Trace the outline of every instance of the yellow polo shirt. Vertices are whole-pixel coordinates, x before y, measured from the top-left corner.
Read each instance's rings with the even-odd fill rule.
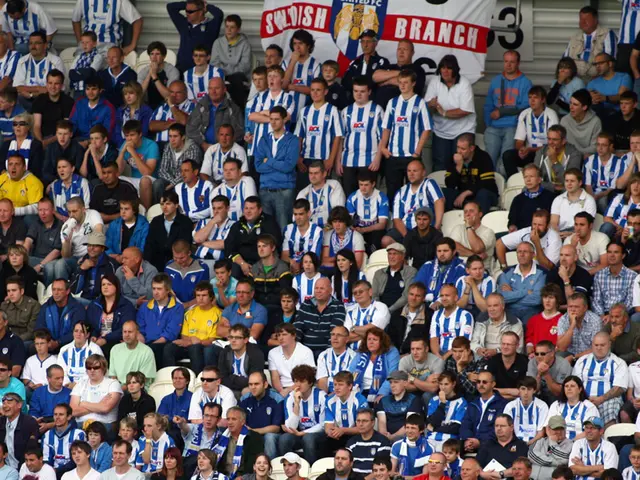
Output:
[[[221,316],[222,312],[215,304],[211,309],[204,311],[198,306],[194,306],[185,313],[181,334],[183,336],[194,336],[201,340],[212,339],[217,337],[217,329]]]
[[[14,208],[24,207],[36,203],[43,198],[43,192],[44,190],[42,182],[33,174],[27,171],[23,177],[19,180],[12,180],[6,171],[0,175],[0,199],[10,199],[13,203]]]

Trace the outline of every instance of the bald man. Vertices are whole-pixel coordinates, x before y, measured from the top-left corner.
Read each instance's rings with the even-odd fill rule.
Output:
[[[152,279],[158,272],[154,266],[143,258],[141,250],[136,247],[128,247],[122,253],[122,265],[116,271],[116,275],[121,284],[121,294],[137,307],[152,299]]]
[[[481,467],[477,460],[473,458],[468,458],[464,460],[460,469],[460,476],[462,480],[478,480],[481,472]]]
[[[134,320],[125,321],[122,327],[122,342],[117,344],[111,348],[108,375],[112,378],[117,379],[122,385],[122,389],[126,391],[126,379],[128,373],[138,371],[144,373],[146,380],[144,385],[148,388],[153,382],[156,375],[156,364],[154,354],[150,347],[138,341],[138,338],[140,333],[138,323]],[[155,411],[155,402],[153,408],[151,411]]]
[[[149,131],[156,134],[155,142],[168,142],[169,138],[169,127],[173,124],[177,123],[182,125],[186,125],[189,117],[194,108],[195,104],[188,99],[188,94],[186,85],[183,81],[177,80],[169,84],[167,101],[156,109],[153,114],[149,126]]]
[[[590,297],[593,283],[593,276],[585,269],[578,265],[578,254],[576,248],[573,244],[563,245],[560,251],[560,258],[559,265],[550,271],[547,276],[547,283],[554,283],[560,287],[562,294],[561,305],[566,307],[568,298],[574,293],[580,292]]]

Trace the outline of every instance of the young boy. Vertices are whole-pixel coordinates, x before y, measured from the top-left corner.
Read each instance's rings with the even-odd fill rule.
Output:
[[[25,112],[24,108],[21,105],[17,104],[18,94],[17,90],[13,87],[8,87],[0,91],[0,132],[3,141],[12,140],[15,136],[13,130],[13,119],[18,115]]]
[[[46,330],[36,330],[34,333],[34,346],[36,353],[27,359],[22,376],[22,380],[28,390],[32,391],[44,385],[48,385],[47,374],[47,368],[57,363],[57,356],[49,354],[48,345],[51,339],[50,333]]]
[[[196,102],[201,98],[207,94],[209,80],[216,77],[224,78],[224,72],[220,69],[209,64],[211,57],[210,49],[204,45],[198,45],[193,50],[193,59],[195,66],[184,73],[184,77],[189,100]]]
[[[290,287],[284,287],[280,293],[280,301],[282,313],[281,317],[277,323],[295,323],[297,311],[296,307],[299,300],[299,296],[297,291]],[[280,346],[276,332],[270,334],[268,341],[268,347],[275,347]],[[267,325],[267,329],[271,326]]]
[[[313,36],[308,30],[300,29],[294,32],[289,45],[292,52],[291,58],[282,62],[282,67],[285,71],[283,86],[287,91],[293,95],[294,101],[294,110],[292,116],[292,129],[298,120],[300,113],[307,103],[311,82],[320,75],[320,62],[312,56],[315,45],[315,41]]]
[[[344,88],[337,80],[339,73],[339,64],[334,60],[327,60],[322,65],[322,76],[328,84],[328,92],[325,98],[325,100],[335,106],[340,110],[344,109],[348,104],[348,99]]]
[[[354,229],[363,235],[367,248],[369,252],[381,248],[381,241],[386,231],[386,227],[389,216],[389,201],[387,195],[376,188],[376,183],[377,173],[367,170],[362,170],[358,175],[358,190],[352,193],[347,199],[346,206],[353,219],[353,223]]]
[[[90,142],[83,159],[79,172],[81,176],[88,179],[90,183],[95,184],[99,183],[102,176],[102,167],[117,160],[118,152],[108,141],[108,133],[103,125],[97,125],[91,128],[89,138]]]
[[[120,420],[119,425],[119,429],[118,434],[121,439],[131,444],[133,449],[131,455],[129,459],[129,464],[135,467],[135,459],[137,455],[139,443],[136,439],[137,433],[138,431],[137,426],[137,422],[135,418],[127,416]]]
[[[598,212],[604,214],[607,209],[609,201],[609,195],[618,188],[617,181],[625,172],[627,166],[625,162],[626,157],[619,157],[614,154],[614,140],[612,135],[602,131],[597,137],[596,142],[596,153],[590,156],[585,162],[583,168],[584,188],[588,194],[593,196],[596,202]]]
[[[419,475],[423,473],[428,473],[427,468],[429,456],[434,452],[426,438],[422,434],[425,428],[425,421],[423,415],[419,414],[410,414],[405,421],[405,438],[397,441],[392,445],[391,453],[392,471],[394,475],[408,476],[410,477]]]
[[[105,126],[110,138],[115,130],[116,116],[115,107],[105,100],[101,98],[102,88],[102,81],[96,76],[85,79],[85,97],[79,98],[75,103],[69,119],[74,126],[75,137],[83,148],[87,148],[89,141],[89,133],[92,127],[99,124]]]
[[[544,436],[545,428],[545,423],[548,413],[548,406],[545,402],[533,396],[538,388],[536,378],[528,376],[520,380],[518,388],[520,397],[506,404],[503,413],[510,415],[513,419],[514,433],[515,436],[531,445]]]
[[[73,197],[79,197],[83,198],[85,205],[89,205],[91,197],[89,183],[86,179],[75,173],[75,167],[67,158],[59,158],[56,164],[58,179],[48,186],[50,196],[55,206],[54,214],[60,221],[65,222],[69,217],[66,205],[67,200]]]
[[[80,97],[84,91],[85,86],[84,82],[89,78],[97,75],[97,73],[106,67],[106,60],[103,54],[98,51],[97,46],[97,36],[95,32],[91,31],[84,31],[81,36],[81,42],[82,53],[75,58],[69,73],[69,77],[74,98]]]
[[[487,311],[486,297],[496,290],[495,280],[485,271],[484,263],[481,257],[477,255],[472,255],[467,259],[466,266],[466,271],[467,275],[461,277],[457,280],[455,285],[458,291],[458,306],[471,312],[474,318],[479,314]]]
[[[503,156],[504,168],[508,178],[518,172],[518,168],[534,162],[536,152],[547,144],[547,134],[549,127],[559,123],[558,116],[554,110],[546,106],[546,90],[540,86],[533,86],[529,91],[528,96],[530,108],[523,110],[519,116],[515,136],[515,149],[507,150]]]
[[[543,312],[530,318],[527,324],[525,340],[527,354],[533,359],[535,348],[540,341],[550,341],[552,345],[556,345],[557,341],[557,326],[562,314],[559,309],[562,304],[563,293],[560,287],[553,283],[549,283],[542,288],[540,293],[542,300]]]
[[[442,451],[447,461],[446,475],[452,480],[460,480],[460,471],[463,461],[463,460],[460,456],[460,439],[448,439],[443,444]]]
[[[261,65],[255,68],[252,73],[252,87],[251,92],[247,100],[247,103],[245,107],[245,119],[244,140],[251,148],[253,140],[253,132],[256,126],[255,122],[250,121],[249,117],[254,100],[268,89],[267,74],[267,67]]]
[[[635,480],[640,478],[640,445],[634,445],[631,449],[629,454],[629,458],[631,465],[623,470],[622,475],[623,480]]]

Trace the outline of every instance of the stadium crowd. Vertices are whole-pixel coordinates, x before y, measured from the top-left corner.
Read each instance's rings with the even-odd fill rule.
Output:
[[[78,0],[70,19],[79,46],[69,69],[54,50],[57,28],[46,8],[31,0],[0,0],[0,359],[0,480],[235,480],[270,480],[275,462],[281,479],[360,480],[501,480],[639,479],[640,473],[640,256],[640,24],[636,2],[623,0],[620,34],[599,25],[597,9],[585,6],[549,86],[534,85],[521,70],[518,51],[505,51],[503,72],[492,79],[483,108],[483,149],[476,142],[477,119],[473,90],[454,55],[443,56],[434,75],[426,74],[410,40],[398,41],[395,59],[377,54],[378,32],[368,29],[359,36],[360,54],[342,75],[338,63],[314,58],[315,39],[306,29],[293,32],[287,54],[275,43],[265,49],[262,65],[252,68],[251,49],[240,17],[199,0],[166,4],[181,41],[173,64],[165,44],[157,40],[146,46],[147,62],[127,66],[124,59],[138,48],[144,20],[130,0]],[[445,172],[441,184],[428,175],[422,152],[430,142],[433,171]],[[509,220],[502,229],[482,218],[505,206]],[[628,423],[635,435],[605,437],[605,428]],[[456,210],[462,220],[447,224],[445,213]],[[158,397],[160,382],[171,383],[171,393]],[[131,31],[124,46],[123,21]]]

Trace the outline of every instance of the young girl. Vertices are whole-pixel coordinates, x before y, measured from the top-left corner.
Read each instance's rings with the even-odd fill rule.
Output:
[[[557,325],[562,314],[559,310],[563,296],[561,289],[557,284],[550,283],[541,288],[541,294],[543,309],[541,313],[530,318],[527,324],[525,339],[528,357],[533,359],[535,347],[540,341],[547,340],[556,345],[557,341]]]
[[[124,105],[117,110],[117,120],[116,129],[114,135],[114,144],[119,148],[125,140],[124,136],[123,127],[126,122],[130,120],[139,120],[142,125],[142,133],[144,137],[148,134],[149,124],[153,111],[149,106],[143,103],[144,97],[142,87],[137,81],[129,81],[123,88],[123,93]]]
[[[86,428],[87,438],[92,450],[90,457],[90,464],[92,468],[101,473],[111,468],[112,462],[112,447],[106,442],[107,438],[107,433],[105,425],[98,421],[94,421]]]
[[[270,476],[272,470],[270,457],[264,453],[260,453],[256,458],[253,467],[253,473],[247,473],[243,475],[242,480],[272,480]]]
[[[162,470],[164,454],[167,449],[175,446],[174,440],[168,436],[166,432],[169,426],[168,417],[155,413],[148,413],[144,417],[143,435],[138,440],[139,446],[136,461],[136,467],[144,473],[149,474],[155,473]],[[147,439],[151,440],[148,444]]]
[[[303,271],[294,277],[292,287],[298,292],[299,298],[297,305],[298,310],[301,304],[310,299],[313,298],[314,287],[318,279],[322,277],[321,273],[319,272],[320,260],[314,252],[308,252],[303,255],[301,262]]]
[[[65,377],[64,384],[69,388],[73,388],[78,381],[87,377],[85,365],[85,361],[90,355],[95,354],[103,356],[103,351],[97,344],[90,341],[90,331],[91,327],[88,323],[80,322],[73,327],[73,342],[62,347],[58,356],[58,362],[65,372]]]
[[[353,286],[356,281],[366,279],[365,275],[359,270],[356,262],[356,258],[352,250],[344,249],[337,252],[336,259],[337,271],[332,280],[333,288],[333,294],[335,298],[342,302],[346,310],[349,310],[356,305],[352,292]]]
[[[459,438],[459,432],[461,424],[467,409],[467,401],[460,396],[456,375],[450,372],[445,372],[440,375],[438,380],[439,388],[439,393],[430,400],[427,409],[427,414],[425,435],[435,451],[440,452],[445,441],[451,438]]]

